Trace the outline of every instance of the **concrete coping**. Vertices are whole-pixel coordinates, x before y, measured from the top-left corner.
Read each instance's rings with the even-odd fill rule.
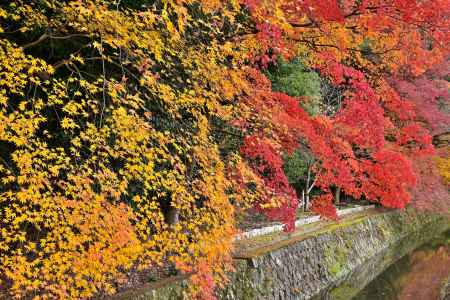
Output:
[[[245,239],[253,238],[255,237],[283,231],[284,224],[275,224],[277,225],[268,226],[254,229],[241,233],[236,236],[234,240],[237,241]],[[375,208],[374,204],[369,206],[360,206],[352,208],[348,208],[342,209],[337,211],[337,215],[340,217],[346,215],[363,211],[368,209]],[[320,221],[321,217],[317,215],[318,216],[313,216],[305,218],[298,219],[295,223],[296,227],[303,225],[314,223]]]

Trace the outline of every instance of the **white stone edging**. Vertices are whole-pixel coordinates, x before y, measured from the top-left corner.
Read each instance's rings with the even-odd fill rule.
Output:
[[[239,240],[251,238],[258,236],[269,234],[275,232],[280,232],[284,229],[282,224],[278,224],[276,225],[268,226],[260,228],[250,230],[237,235],[234,240]],[[337,211],[337,215],[340,216],[348,215],[349,214],[363,211],[375,207],[373,204],[369,206],[361,206],[353,208],[348,208]],[[295,227],[308,224],[314,223],[320,221],[320,216],[313,216],[302,219],[298,219],[295,223]]]

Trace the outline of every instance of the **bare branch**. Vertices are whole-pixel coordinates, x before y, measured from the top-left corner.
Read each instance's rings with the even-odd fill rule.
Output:
[[[79,34],[81,33],[72,34],[65,36],[54,36],[47,33],[45,33],[42,35],[36,40],[27,44],[22,46],[22,50],[32,47],[48,39],[63,40],[69,39],[77,37],[91,37],[91,35],[87,34]]]

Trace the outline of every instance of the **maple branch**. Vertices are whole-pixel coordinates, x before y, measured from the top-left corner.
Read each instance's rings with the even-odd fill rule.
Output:
[[[25,28],[23,27],[21,27],[12,31],[6,31],[0,32],[0,35],[10,34],[14,34],[19,32]]]
[[[306,23],[301,23],[289,22],[290,25],[295,28],[305,28],[309,27],[320,24],[316,21],[313,20]],[[355,16],[363,14],[363,13],[358,7],[351,12],[343,16],[344,20],[352,17]],[[378,6],[366,7],[365,10],[370,11],[377,12],[378,9],[393,7],[391,6],[385,5],[387,6]]]
[[[309,28],[314,26],[319,27],[320,27],[320,22],[312,19],[308,22],[304,23],[297,23],[294,21],[288,21],[288,24],[294,28]],[[252,27],[249,31],[239,33],[234,36],[236,36],[245,37],[254,35],[258,33],[258,31],[256,27]],[[351,12],[343,16],[344,20],[350,18],[354,16],[362,15],[363,13],[358,7]],[[388,8],[393,6],[384,5],[386,6],[378,6],[366,7],[365,10],[370,11],[372,12],[370,13],[376,13],[378,9]]]
[[[307,193],[308,195],[314,187],[317,181],[317,177],[315,177],[310,187],[308,188]]]
[[[22,46],[21,49],[24,50],[28,48],[32,47],[48,39],[63,40],[70,39],[76,37],[91,37],[91,35],[86,34],[82,34],[78,33],[72,34],[65,36],[54,36],[47,33],[45,33],[42,35],[36,40],[27,44]]]
[[[237,137],[242,138],[245,136],[242,134],[235,133],[227,131],[222,129],[214,128],[213,130],[217,132],[218,132],[226,134]]]
[[[292,39],[294,40],[301,43],[310,44],[310,46],[315,47],[327,47],[334,48],[339,50],[356,51],[354,52],[366,53],[367,51],[361,49],[353,48],[348,48],[342,49],[335,45],[329,44],[318,44],[313,42],[313,41],[308,40]],[[392,48],[384,51],[378,52],[369,52],[372,54],[378,55],[382,55],[392,51],[396,51],[401,50],[398,48]]]
[[[13,173],[17,175],[17,171],[13,169],[11,165],[9,165],[7,161],[2,157],[0,155],[0,159],[9,170]]]
[[[447,131],[433,136],[432,138],[432,142],[434,146],[439,146],[440,144],[444,144],[448,143],[448,139],[450,138],[450,131]],[[446,137],[447,135],[447,139]]]
[[[106,79],[106,70],[104,57],[103,52],[103,38],[101,35],[101,52],[100,50],[101,57],[103,81],[102,98],[103,101],[102,106],[99,125],[100,129],[102,127],[103,117],[106,105],[106,90],[107,86]]]
[[[36,40],[32,42],[21,47],[23,51],[24,50],[28,48],[38,44],[47,39],[49,36],[48,34],[44,34],[42,35]]]

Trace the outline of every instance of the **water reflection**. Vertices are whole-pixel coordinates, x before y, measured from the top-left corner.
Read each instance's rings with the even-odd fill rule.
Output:
[[[450,272],[450,231],[449,231],[406,255],[388,268],[370,283],[358,294],[352,299],[357,300],[413,300],[428,300],[439,299],[441,285],[444,279],[446,279]]]

